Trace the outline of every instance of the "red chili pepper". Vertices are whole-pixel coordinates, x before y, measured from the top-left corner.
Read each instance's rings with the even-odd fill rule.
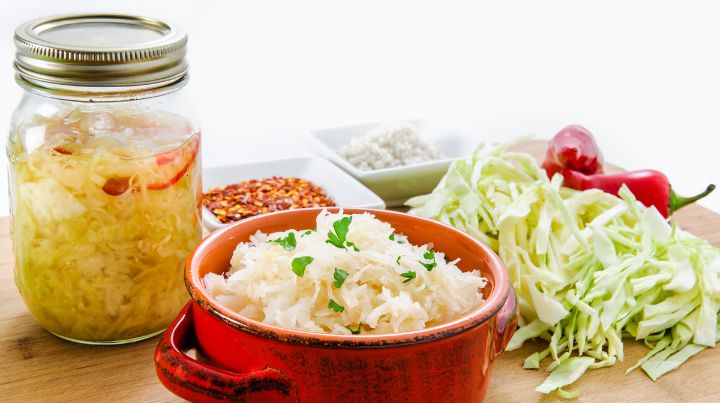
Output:
[[[577,190],[599,189],[616,196],[624,183],[638,200],[648,207],[655,206],[662,215],[666,218],[677,210],[706,196],[716,188],[714,184],[709,185],[705,191],[693,197],[680,197],[672,189],[667,177],[661,172],[654,170],[643,170],[611,174],[588,175],[567,169],[561,171],[564,178],[564,185]]]
[[[546,155],[546,159],[543,163],[542,166],[546,171],[549,178],[563,169],[568,169],[590,175],[601,173],[603,172],[603,156],[592,134],[585,127],[578,125],[571,125],[566,127],[557,133],[550,142]]]

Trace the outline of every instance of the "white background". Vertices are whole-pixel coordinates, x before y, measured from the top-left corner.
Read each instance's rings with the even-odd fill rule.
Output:
[[[147,15],[176,22],[190,33],[191,90],[202,118],[205,166],[309,154],[301,138],[307,128],[371,121],[419,117],[470,118],[477,124],[477,141],[489,136],[509,139],[527,133],[546,138],[568,123],[580,123],[594,131],[608,160],[627,168],[656,168],[667,173],[679,193],[690,194],[701,190],[711,181],[720,185],[720,6],[718,1],[494,1],[283,1],[52,1],[26,0],[3,6],[0,22],[0,125],[5,129],[20,94],[11,66],[14,50],[12,35],[17,24],[36,17],[69,12],[123,12]],[[7,214],[7,180],[0,180],[0,215]],[[720,190],[702,204],[720,212]]]

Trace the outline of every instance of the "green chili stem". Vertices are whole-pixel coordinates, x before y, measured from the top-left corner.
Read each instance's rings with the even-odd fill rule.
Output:
[[[706,189],[706,190],[694,196],[690,197],[686,197],[680,196],[673,191],[675,190],[670,189],[669,212],[670,215],[679,209],[687,205],[695,202],[705,197],[715,190],[716,186],[714,184],[710,184]]]

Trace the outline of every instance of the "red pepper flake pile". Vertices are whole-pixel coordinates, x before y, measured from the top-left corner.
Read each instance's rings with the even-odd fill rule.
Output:
[[[228,223],[264,213],[298,208],[317,207],[330,207],[335,206],[333,200],[328,197],[323,189],[309,181],[300,178],[290,177],[273,177],[265,179],[252,179],[239,183],[213,188],[203,194],[203,204],[223,223]]]

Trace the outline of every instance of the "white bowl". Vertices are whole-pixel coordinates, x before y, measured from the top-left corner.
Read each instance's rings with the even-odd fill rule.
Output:
[[[392,122],[379,122],[311,130],[308,134],[309,143],[315,152],[331,161],[357,179],[383,199],[388,207],[401,206],[411,197],[428,193],[432,191],[446,172],[451,162],[456,159],[467,157],[479,143],[468,136],[461,135],[461,131],[430,120],[415,119]],[[448,157],[444,159],[404,166],[366,171],[358,169],[338,154],[337,150],[343,145],[349,144],[352,138],[361,136],[378,127],[395,124],[393,123],[409,123],[413,125],[422,139],[438,147]]]
[[[250,179],[260,179],[274,176],[297,177],[310,181],[322,188],[338,207],[347,207],[381,209],[385,208],[383,201],[376,195],[356,180],[335,166],[324,159],[310,157],[298,158],[232,165],[233,166],[209,167],[203,170],[203,191],[216,187],[240,182]],[[217,219],[215,215],[203,206],[202,211],[203,224],[210,232],[230,224],[224,224]]]

